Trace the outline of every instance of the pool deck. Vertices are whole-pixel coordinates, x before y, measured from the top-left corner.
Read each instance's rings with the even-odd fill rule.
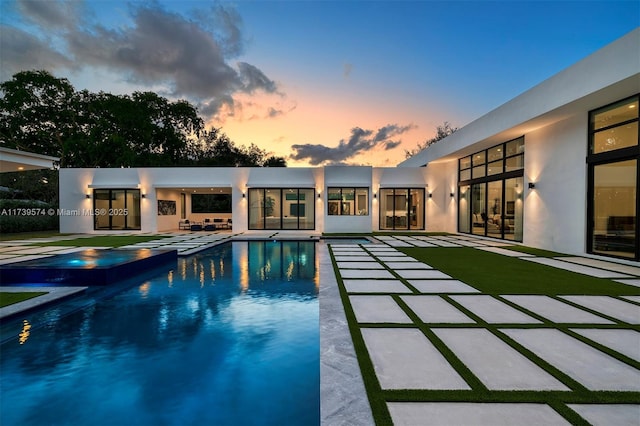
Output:
[[[472,392],[477,391],[554,392],[567,393],[573,390],[629,392],[625,404],[583,402],[563,405],[574,417],[595,424],[640,425],[640,331],[640,294],[629,296],[594,296],[488,295],[400,252],[396,247],[469,247],[594,277],[609,279],[634,287],[640,287],[640,265],[636,262],[621,262],[582,256],[543,258],[504,249],[510,242],[479,238],[467,235],[417,236],[377,236],[377,244],[319,244],[320,277],[321,425],[374,425],[351,333],[358,334],[366,346],[370,363],[383,391],[410,389],[422,392]],[[394,425],[529,424],[568,424],[572,423],[553,406],[542,402],[480,402],[457,397],[449,401],[385,401],[386,406]],[[274,231],[241,234],[207,235],[175,233],[171,237],[125,247],[130,248],[176,248],[186,255],[232,240],[284,239]],[[68,252],[69,247],[54,246],[48,252],[29,245],[38,241],[29,240],[16,244],[0,243],[0,263]],[[41,296],[0,310],[1,319],[6,309],[28,309],[54,300]],[[349,328],[340,292],[357,322],[354,331]],[[319,239],[317,234],[297,232],[288,239]],[[60,289],[51,298],[74,296]],[[338,278],[334,273],[332,255],[338,270]]]

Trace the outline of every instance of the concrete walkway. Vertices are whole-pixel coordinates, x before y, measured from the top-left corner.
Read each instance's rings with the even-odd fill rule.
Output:
[[[398,251],[397,247],[467,247],[555,267],[581,274],[635,284],[640,278],[640,267],[582,257],[544,258],[508,249],[509,243],[465,236],[389,236],[377,237],[383,243],[330,247],[346,292],[382,392],[399,389],[430,391],[481,391],[552,391],[569,393],[575,390],[633,392],[640,392],[640,333],[635,325],[640,323],[640,296],[619,297],[570,295],[555,297],[540,295],[483,295],[469,283],[459,281]],[[477,425],[570,424],[570,420],[545,403],[514,403],[513,399],[493,403],[463,402],[458,395],[453,401],[388,402],[387,407],[394,425]],[[640,404],[566,404],[565,409],[594,424],[640,425]],[[562,329],[562,324],[576,325],[581,328]]]

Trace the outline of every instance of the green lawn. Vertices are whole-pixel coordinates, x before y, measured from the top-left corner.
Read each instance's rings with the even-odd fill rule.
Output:
[[[632,295],[640,293],[640,288],[621,284],[608,279],[595,278],[512,257],[505,256],[468,247],[462,248],[400,248],[403,252],[445,273],[470,285],[487,294],[533,294],[556,295],[568,294],[591,295]]]
[[[132,236],[102,235],[98,236],[50,242],[42,243],[35,243],[32,245],[45,246],[76,246],[99,247],[118,247],[155,240],[168,237],[156,235],[150,236]]]
[[[0,308],[4,307],[20,302],[42,295],[47,294],[47,292],[0,292]]]
[[[37,231],[35,232],[9,233],[0,234],[0,241],[23,240],[34,238],[45,238],[63,236],[72,234],[62,234],[57,231]]]

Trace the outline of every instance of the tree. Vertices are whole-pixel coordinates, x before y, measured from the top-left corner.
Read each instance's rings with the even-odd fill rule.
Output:
[[[195,106],[184,100],[172,101],[152,92],[135,92],[130,95],[115,95],[103,92],[93,93],[86,90],[77,92],[67,79],[55,77],[46,71],[25,71],[15,74],[11,80],[0,84],[0,146],[60,157],[60,167],[120,167],[175,166],[286,166],[285,158],[272,156],[252,143],[249,147],[238,146],[218,129],[212,127],[207,132]]]
[[[239,167],[286,167],[286,160],[282,157],[269,156],[268,152],[253,144],[248,147],[237,145],[224,133],[218,128],[211,127],[209,131],[203,131],[200,138],[194,142],[191,149],[192,165],[222,167],[228,166]]]
[[[65,142],[74,137],[77,132],[76,112],[74,99],[75,90],[67,79],[60,79],[45,71],[23,71],[14,75],[12,80],[6,81],[0,84],[0,90],[3,96],[0,100],[0,142],[6,147],[34,152],[47,155],[62,157],[65,150]],[[61,158],[61,166],[65,167],[64,158]]]
[[[414,149],[408,150],[405,149],[405,156],[407,159],[410,158],[421,151],[452,134],[458,130],[458,127],[453,127],[449,122],[445,121],[442,125],[437,126],[436,131],[436,135],[432,138],[418,144]]]

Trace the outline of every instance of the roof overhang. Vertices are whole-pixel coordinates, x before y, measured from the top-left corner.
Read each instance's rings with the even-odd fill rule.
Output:
[[[53,169],[55,165],[60,159],[56,157],[32,153],[30,152],[6,148],[0,148],[0,172],[10,172],[43,169]]]

